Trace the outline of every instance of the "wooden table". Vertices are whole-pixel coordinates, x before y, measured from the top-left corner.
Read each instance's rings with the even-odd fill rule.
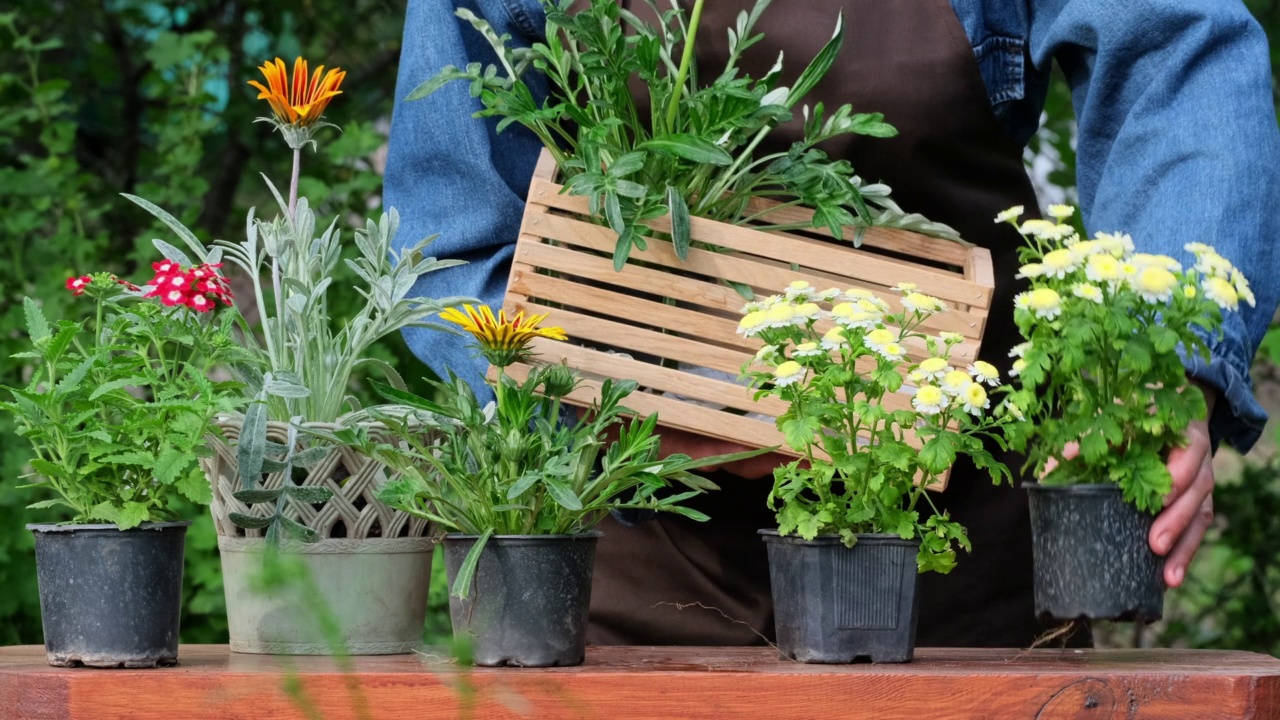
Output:
[[[1034,719],[1038,720],[1168,718],[1184,720],[1239,719],[1280,720],[1280,660],[1245,652],[1168,650],[1004,650],[920,649],[911,664],[825,666],[779,661],[772,650],[761,648],[590,648],[585,666],[542,670],[459,668],[433,655],[352,658],[355,674],[344,674],[332,658],[233,655],[223,646],[182,646],[179,668],[151,670],[58,669],[46,665],[42,647],[0,647],[0,717],[37,720],[134,718],[279,720],[310,717],[339,718],[661,718],[858,718],[928,720],[951,718]]]

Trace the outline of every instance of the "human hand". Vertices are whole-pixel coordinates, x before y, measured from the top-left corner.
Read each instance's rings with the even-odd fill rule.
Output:
[[[1179,587],[1182,583],[1187,569],[1213,519],[1213,499],[1214,477],[1212,463],[1212,450],[1207,419],[1192,421],[1187,431],[1187,446],[1171,448],[1167,463],[1173,482],[1171,492],[1164,498],[1164,508],[1153,523],[1149,538],[1150,546],[1154,552],[1165,557],[1164,580],[1169,587]],[[1207,416],[1211,416],[1217,395],[1216,389],[1201,385],[1208,409]]]

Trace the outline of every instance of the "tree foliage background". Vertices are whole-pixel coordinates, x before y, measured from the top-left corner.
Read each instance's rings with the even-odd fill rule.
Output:
[[[23,348],[22,296],[39,296],[51,316],[76,315],[71,296],[60,290],[66,277],[105,269],[135,279],[145,274],[154,255],[150,238],[168,236],[152,219],[117,195],[135,193],[165,207],[207,239],[237,236],[249,207],[269,205],[259,172],[283,182],[289,167],[283,145],[252,119],[265,112],[246,81],[257,76],[256,65],[277,55],[289,61],[296,55],[348,70],[342,98],[330,106],[329,117],[345,131],[305,160],[303,193],[324,212],[360,215],[380,210],[380,157],[392,103],[406,0],[308,0],[291,3],[244,0],[153,1],[149,0],[19,0],[0,16],[0,333],[0,385],[21,383],[27,368],[8,356]],[[1166,621],[1140,640],[1146,644],[1241,648],[1280,654],[1280,555],[1273,544],[1280,530],[1280,466],[1270,444],[1246,462],[1220,462],[1217,523],[1183,590],[1169,594]],[[28,450],[0,416],[0,618],[0,644],[39,643],[41,635],[31,536],[23,527],[38,518],[24,510],[32,491],[17,491]],[[225,608],[215,538],[207,512],[191,507],[182,641],[226,642]],[[1073,129],[1069,93],[1060,81],[1051,90],[1044,126],[1028,152],[1028,163],[1046,200],[1074,200]],[[1247,0],[1272,40],[1273,69],[1280,61],[1280,0]],[[1263,393],[1279,386],[1280,333],[1271,335],[1255,367]],[[400,342],[392,340],[379,350],[408,379],[425,373]],[[427,637],[447,634],[443,589],[437,577]],[[1115,631],[1103,636],[1109,643],[1134,641]]]

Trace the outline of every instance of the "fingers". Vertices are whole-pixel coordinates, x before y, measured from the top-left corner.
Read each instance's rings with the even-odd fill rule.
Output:
[[[1167,557],[1164,570],[1165,584],[1170,587],[1180,587],[1185,577],[1186,571],[1213,519],[1213,511],[1212,494],[1205,498],[1188,527]]]
[[[1211,454],[1211,444],[1207,424],[1203,422],[1193,422],[1187,431],[1188,443],[1186,447],[1175,447],[1170,450],[1167,465],[1173,479],[1172,491],[1165,499],[1165,506],[1170,507],[1184,493],[1203,470],[1203,466],[1210,462]]]
[[[1074,442],[1070,442],[1064,445],[1062,455],[1063,459],[1070,460],[1078,456],[1078,443]],[[1057,467],[1059,463],[1057,457],[1051,457],[1046,462],[1044,472],[1045,476]]]

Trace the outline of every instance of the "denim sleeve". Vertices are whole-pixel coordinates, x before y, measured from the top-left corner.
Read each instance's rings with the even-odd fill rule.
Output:
[[[1190,260],[1182,246],[1193,241],[1210,243],[1245,272],[1257,296],[1257,306],[1226,314],[1223,337],[1211,341],[1212,361],[1188,360],[1188,373],[1221,391],[1210,426],[1213,437],[1246,452],[1263,430],[1266,414],[1254,397],[1249,372],[1251,361],[1280,299],[1280,263],[1273,245],[1280,239],[1280,139],[1273,102],[1268,46],[1263,30],[1237,0],[1033,0],[1030,37],[1031,60],[1042,74],[1056,58],[1071,85],[1078,124],[1077,180],[1085,224],[1092,230],[1129,232],[1141,250]]]
[[[448,65],[463,67],[472,62],[496,64],[496,55],[478,31],[454,15],[456,8],[466,8],[490,22],[498,34],[510,34],[515,42],[526,45],[541,38],[542,11],[538,0],[410,0],[407,11],[385,176],[385,204],[400,211],[401,221],[396,246],[410,246],[430,234],[440,234],[429,250],[436,257],[464,259],[468,264],[442,270],[420,279],[415,291],[430,297],[453,295],[473,296],[496,308],[501,306],[527,191],[540,146],[534,136],[517,125],[496,133],[496,120],[471,117],[481,107],[464,82],[453,82],[425,99],[405,103],[404,97]],[[486,365],[458,339],[430,329],[408,328],[403,333],[410,350],[441,377],[449,368],[483,394],[489,391],[482,381]]]

